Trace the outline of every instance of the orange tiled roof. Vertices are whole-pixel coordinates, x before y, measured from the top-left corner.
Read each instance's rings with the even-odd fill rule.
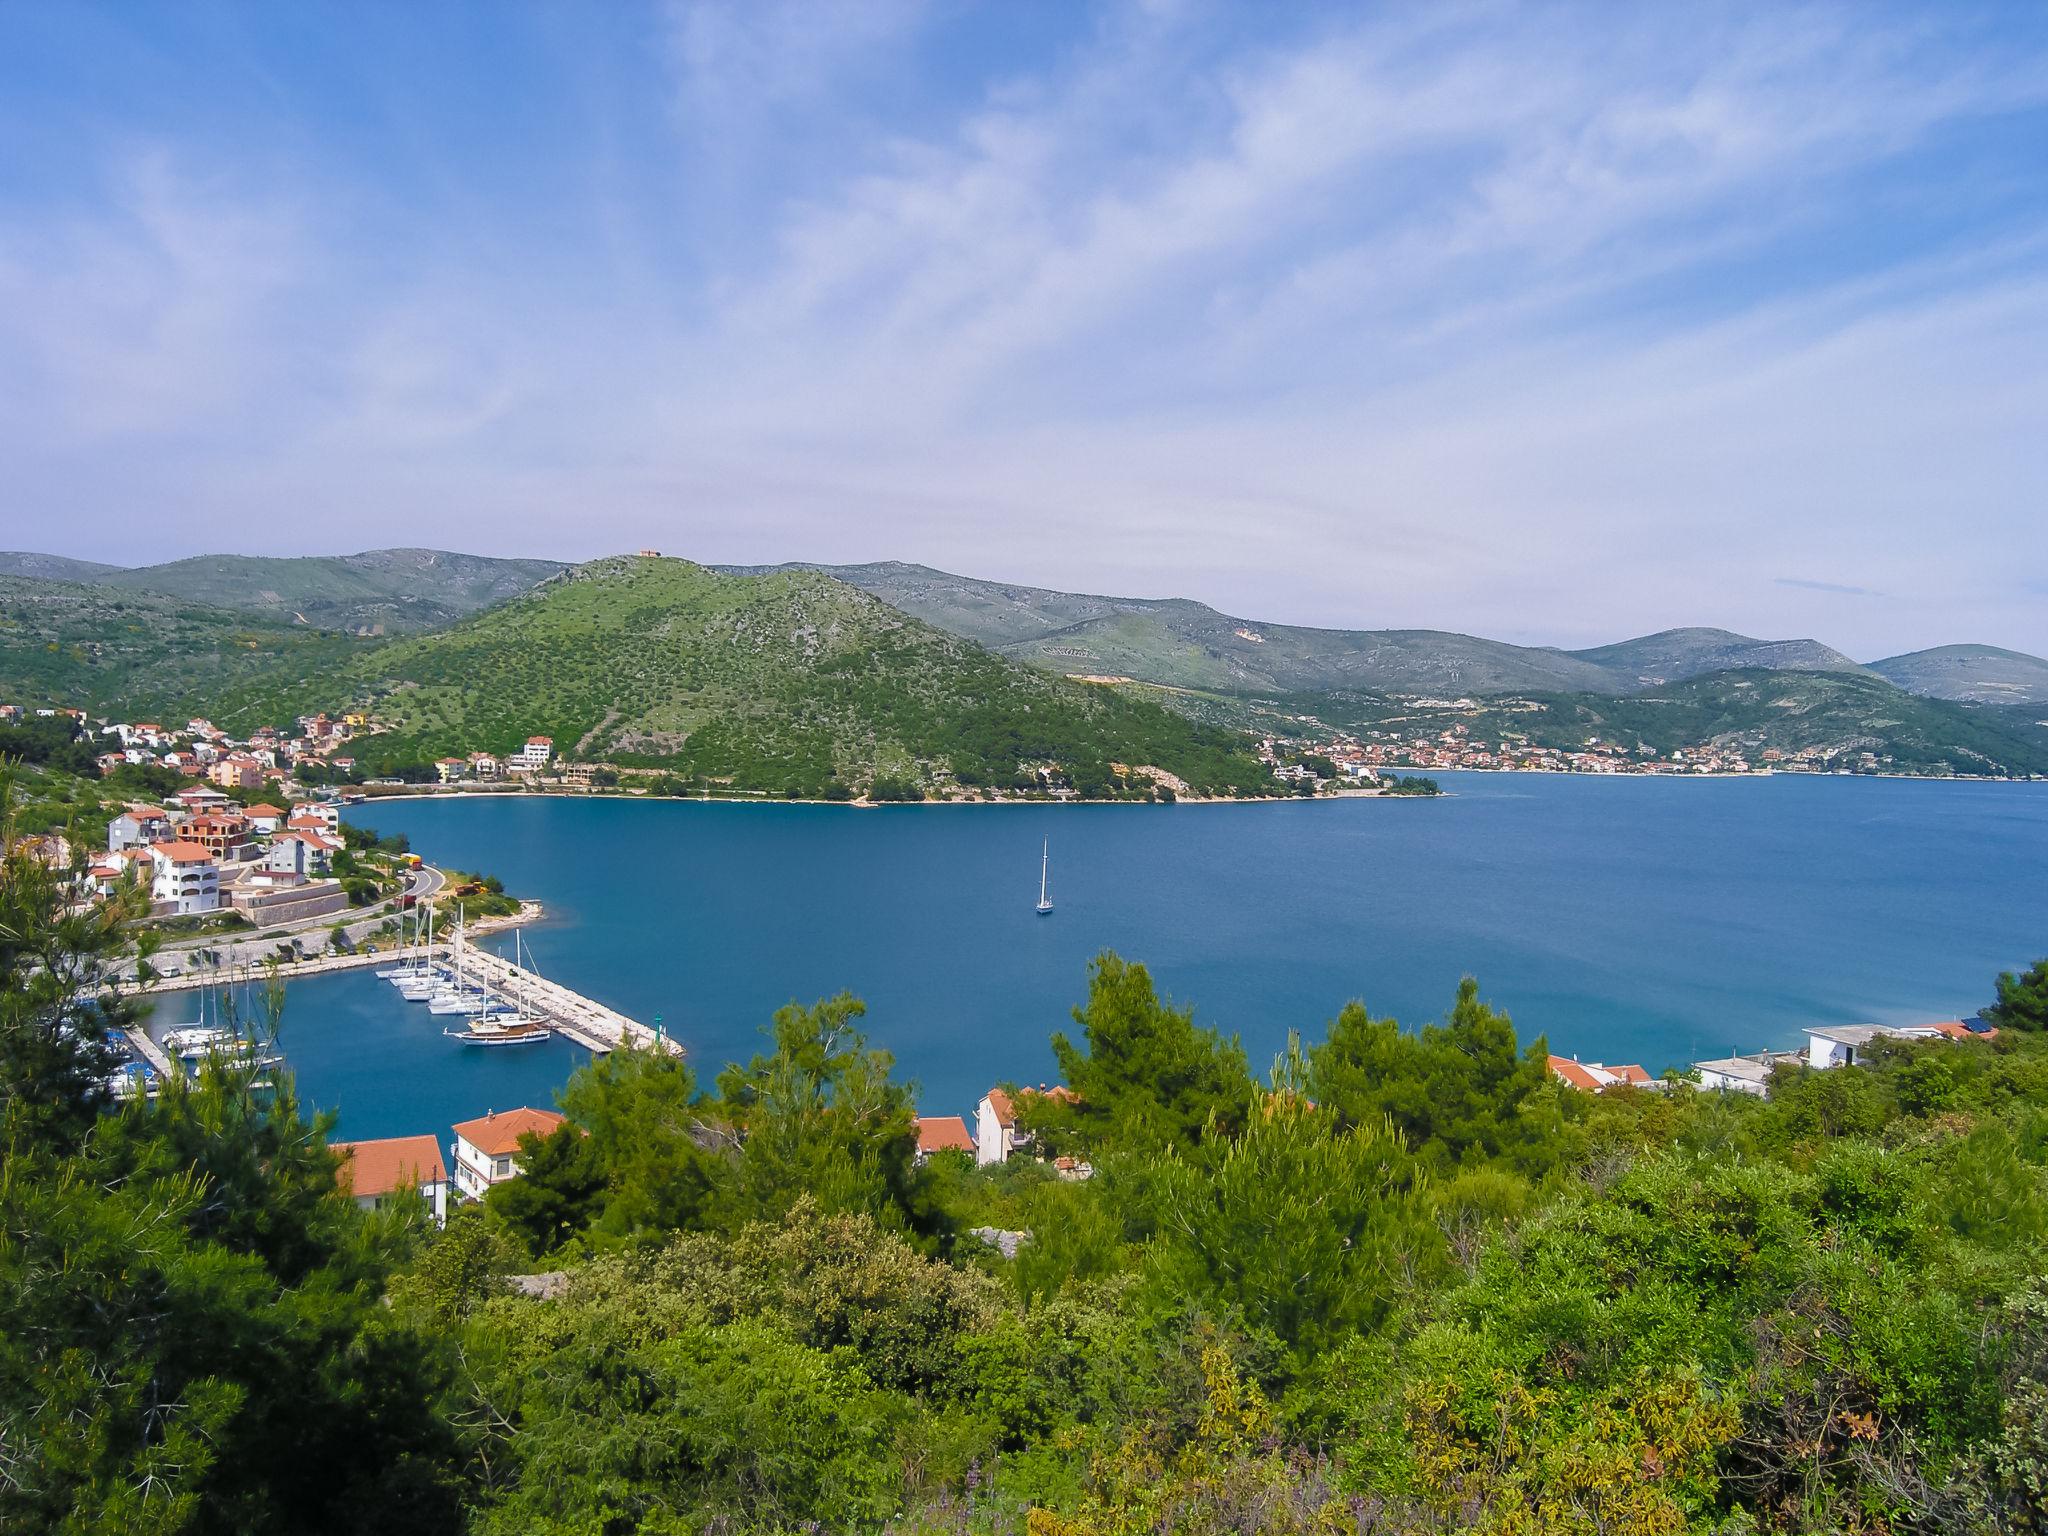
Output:
[[[333,1149],[344,1159],[337,1171],[338,1182],[356,1196],[379,1196],[430,1182],[446,1182],[447,1176],[436,1138],[429,1134],[403,1137],[334,1144]]]
[[[566,1117],[552,1111],[528,1107],[521,1107],[510,1111],[490,1113],[483,1117],[454,1125],[455,1134],[489,1156],[506,1155],[516,1151],[521,1136],[529,1132],[545,1138],[564,1122]]]
[[[963,1118],[957,1115],[936,1117],[919,1117],[916,1122],[918,1150],[925,1153],[947,1150],[974,1150],[974,1144]]]

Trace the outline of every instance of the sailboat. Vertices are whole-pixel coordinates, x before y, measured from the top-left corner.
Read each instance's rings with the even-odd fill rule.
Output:
[[[493,999],[484,1009],[476,1013],[466,1028],[461,1030],[444,1029],[443,1035],[470,1046],[506,1046],[534,1043],[550,1038],[552,1031],[543,1018],[524,1003],[502,996]],[[515,930],[514,973],[524,973],[523,947]]]
[[[1049,838],[1042,849],[1041,884],[1041,892],[1036,911],[1040,916],[1049,915],[1053,910],[1053,905],[1049,898]]]

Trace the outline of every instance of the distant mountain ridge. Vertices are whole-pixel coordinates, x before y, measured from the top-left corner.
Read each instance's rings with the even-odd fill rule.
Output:
[[[1341,690],[1489,695],[1536,691],[1623,695],[1718,672],[1745,669],[1838,672],[1869,677],[1873,671],[1816,639],[1761,640],[1719,629],[1681,628],[1581,651],[1526,646],[1433,630],[1345,630],[1274,624],[1232,616],[1185,598],[1150,599],[1078,594],[976,579],[898,561],[845,566],[806,565],[859,587],[926,622],[1051,670],[1125,677],[1171,687],[1236,694],[1279,694]],[[752,572],[793,567],[734,567]]]
[[[496,558],[417,548],[399,548],[336,556],[288,557],[201,555],[156,565],[128,568],[33,553],[0,553],[0,574],[141,591],[306,627],[364,634],[409,632],[437,628],[518,595],[565,568],[561,562]]]
[[[1948,645],[1873,661],[1871,670],[1911,693],[1954,701],[1989,704],[2048,704],[2048,660],[1986,645]]]

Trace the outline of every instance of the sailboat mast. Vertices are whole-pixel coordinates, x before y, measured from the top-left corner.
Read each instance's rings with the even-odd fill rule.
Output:
[[[1041,907],[1045,904],[1048,894],[1049,857],[1049,839],[1047,839],[1042,848],[1041,891]]]

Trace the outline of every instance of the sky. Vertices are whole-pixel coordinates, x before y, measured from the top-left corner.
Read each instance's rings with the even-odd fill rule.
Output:
[[[1063,589],[1194,597],[1269,622],[1455,629],[1533,644],[1587,645],[1687,623],[1826,640],[1862,658],[1965,640],[2048,654],[2048,5],[1283,4],[686,0],[673,4],[133,4],[0,0],[0,545],[138,565],[208,551],[301,555],[403,544],[573,560],[646,546],[708,562],[905,560]]]

